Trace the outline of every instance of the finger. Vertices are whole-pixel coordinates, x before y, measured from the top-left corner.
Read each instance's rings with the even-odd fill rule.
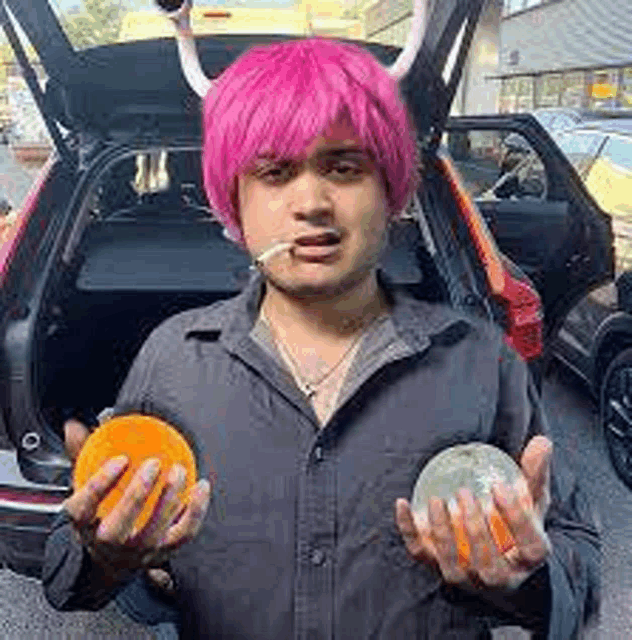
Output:
[[[143,529],[133,536],[129,543],[133,545],[137,543],[145,547],[157,546],[180,509],[180,501],[178,494],[184,489],[186,481],[186,470],[182,465],[176,464],[171,468],[166,484],[156,505],[150,519]]]
[[[128,486],[122,497],[114,508],[102,522],[96,532],[96,536],[99,541],[122,544],[126,543],[130,537],[134,523],[143,508],[148,496],[151,492],[160,472],[160,461],[156,458],[152,458],[145,461]]]
[[[535,436],[528,443],[521,457],[521,466],[529,487],[533,499],[536,504],[547,498],[550,482],[550,466],[553,450],[553,444],[549,439],[543,436]]]
[[[89,436],[90,432],[87,427],[73,417],[64,423],[64,431],[65,447],[67,454],[73,463],[74,464],[85,442]]]
[[[550,544],[543,527],[534,510],[526,506],[524,496],[521,500],[520,493],[507,485],[493,486],[493,496],[497,509],[509,528],[515,543],[515,548],[509,556],[512,560],[516,569],[530,570],[541,565],[550,552]],[[525,486],[524,491],[528,491]]]
[[[198,533],[202,525],[207,512],[210,500],[210,484],[208,480],[204,479],[198,482],[191,493],[191,498],[184,508],[180,516],[170,528],[166,531],[165,535],[160,543],[161,548],[175,549],[193,539]]]
[[[174,582],[169,573],[163,569],[152,568],[147,570],[147,576],[155,585],[169,593],[173,593],[174,589]]]
[[[409,502],[404,499],[398,499],[395,506],[396,514],[396,523],[404,541],[407,550],[416,560],[436,562],[436,556],[434,546],[430,537],[430,533],[429,524],[426,517],[412,512]]]
[[[469,571],[475,578],[475,582],[479,582],[486,586],[495,586],[505,584],[509,568],[504,557],[499,551],[490,532],[485,513],[479,501],[474,496],[470,490],[462,489],[456,492],[470,549]]]
[[[429,513],[430,535],[436,551],[436,559],[443,576],[446,581],[453,584],[458,584],[466,581],[466,575],[458,560],[458,553],[455,534],[447,506],[444,501],[437,498],[432,498],[429,503]]]
[[[118,456],[111,459],[78,490],[73,493],[64,503],[64,507],[77,526],[84,526],[90,523],[94,518],[99,504],[105,497],[121,476],[128,464],[127,456]]]

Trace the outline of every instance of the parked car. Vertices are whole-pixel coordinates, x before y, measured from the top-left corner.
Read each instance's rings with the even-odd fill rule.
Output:
[[[632,118],[602,120],[584,125],[572,131],[559,133],[556,137],[558,145],[575,167],[591,195],[602,210],[611,217],[614,236],[615,264],[615,275],[607,284],[595,288],[569,313],[552,345],[553,354],[584,379],[599,403],[600,417],[612,462],[621,479],[632,489]]]
[[[113,405],[131,362],[151,330],[172,314],[236,295],[251,275],[249,256],[228,241],[209,207],[202,186],[200,160],[201,134],[200,103],[183,80],[173,38],[107,45],[79,52],[72,48],[47,0],[4,0],[38,53],[49,79],[39,103],[56,147],[27,199],[14,236],[0,250],[1,303],[0,308],[0,554],[12,570],[39,578],[45,538],[63,499],[69,495],[72,466],[64,451],[62,424],[68,410],[82,410],[86,419]],[[543,202],[499,200],[478,208],[464,187],[463,180],[440,144],[463,65],[455,65],[447,82],[442,79],[453,42],[466,54],[484,0],[446,0],[433,5],[423,47],[428,65],[416,65],[401,86],[418,130],[425,184],[392,232],[381,265],[388,275],[424,299],[442,302],[498,324],[537,376],[543,341],[589,287],[612,276],[611,222],[590,197],[567,159],[532,115],[508,116],[471,121],[477,126],[523,135],[545,157],[544,174],[548,187]],[[286,41],[286,36],[222,35],[196,38],[202,64],[208,76],[214,76],[252,44]],[[396,59],[398,47],[358,41],[387,65]],[[501,253],[482,216],[495,218],[508,251]],[[20,46],[8,20],[2,20],[14,46]],[[456,39],[466,23],[465,37]]]

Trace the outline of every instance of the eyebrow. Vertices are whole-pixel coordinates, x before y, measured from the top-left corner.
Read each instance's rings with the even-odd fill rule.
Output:
[[[359,146],[343,146],[339,147],[326,148],[315,153],[317,158],[330,157],[361,156],[367,159],[370,159],[370,152]],[[279,161],[284,162],[289,160],[287,159],[279,158],[271,153],[262,153],[257,155],[256,160],[266,160]]]

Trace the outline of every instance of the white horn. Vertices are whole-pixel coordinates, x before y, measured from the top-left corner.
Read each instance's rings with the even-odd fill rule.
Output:
[[[421,46],[425,30],[427,4],[427,0],[414,0],[412,23],[405,46],[395,62],[387,70],[395,79],[400,80],[407,74],[415,60]]]
[[[191,0],[155,0],[162,13],[173,21],[176,31],[176,38],[181,66],[188,83],[198,96],[203,99],[213,85],[212,81],[205,75],[201,67],[190,24]]]

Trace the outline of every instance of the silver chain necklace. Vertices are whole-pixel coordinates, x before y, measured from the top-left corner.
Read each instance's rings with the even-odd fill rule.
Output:
[[[359,328],[358,335],[339,360],[317,381],[306,381],[302,375],[298,372],[299,366],[295,359],[264,312],[262,311],[262,318],[271,330],[276,341],[282,351],[288,358],[293,373],[299,382],[303,387],[304,392],[310,400],[318,393],[320,387],[344,361],[368,330],[383,314],[378,314],[369,322]]]

